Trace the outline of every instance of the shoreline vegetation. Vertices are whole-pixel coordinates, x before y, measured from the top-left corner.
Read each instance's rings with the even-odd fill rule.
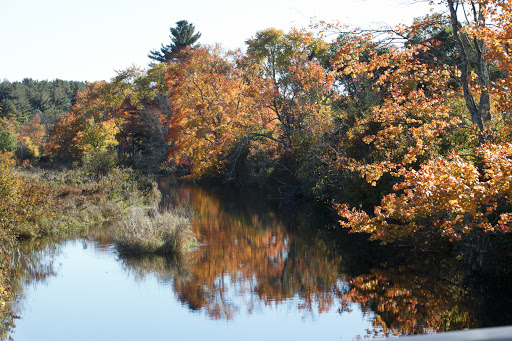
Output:
[[[194,243],[188,240],[192,237],[187,232],[191,223],[185,212],[177,212],[159,209],[161,194],[151,176],[130,168],[114,167],[106,173],[95,173],[83,168],[56,170],[44,170],[36,169],[22,170],[19,175],[25,179],[39,182],[50,190],[53,205],[51,219],[47,222],[34,222],[41,228],[30,231],[26,229],[14,237],[22,239],[37,238],[43,236],[71,236],[85,234],[94,226],[109,223],[115,227],[111,231],[112,240],[122,253],[157,253],[178,256]]]

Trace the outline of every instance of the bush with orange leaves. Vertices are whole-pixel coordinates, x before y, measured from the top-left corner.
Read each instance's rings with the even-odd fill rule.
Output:
[[[464,159],[461,155],[453,154],[443,158],[436,158],[422,165],[419,170],[410,169],[398,171],[404,180],[393,187],[394,192],[383,197],[380,206],[375,207],[373,216],[344,204],[335,205],[338,214],[346,220],[339,221],[342,226],[350,228],[352,232],[365,232],[371,234],[371,238],[388,242],[434,232],[439,232],[453,240],[460,240],[463,234],[472,231],[498,232],[503,233],[512,232],[512,148],[512,144],[506,143],[501,145],[488,143],[476,149],[476,156],[481,160],[482,170],[478,169],[475,163]]]
[[[41,220],[51,217],[54,211],[52,201],[52,192],[48,187],[37,181],[21,177],[16,169],[15,160],[9,153],[0,153],[0,241],[4,241],[10,237],[28,237],[37,235],[44,232],[40,224]]]

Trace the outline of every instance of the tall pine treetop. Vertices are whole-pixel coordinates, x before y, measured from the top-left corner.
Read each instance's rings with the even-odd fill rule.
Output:
[[[201,36],[201,32],[195,32],[195,26],[187,21],[185,20],[181,20],[176,23],[176,27],[171,27],[170,29],[171,35],[169,36],[171,39],[171,44],[167,45],[162,45],[159,51],[157,49],[150,51],[148,57],[154,61],[159,62],[168,62],[172,60],[175,55],[185,47],[193,45]]]

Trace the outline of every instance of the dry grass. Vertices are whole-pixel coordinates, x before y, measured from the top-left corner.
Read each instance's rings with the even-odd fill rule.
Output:
[[[150,209],[146,209],[139,207],[130,208],[114,233],[114,240],[121,252],[130,253],[150,253],[179,255],[187,249],[193,241],[193,237],[190,230],[190,219],[179,213],[169,211],[161,212],[155,207]]]
[[[155,182],[150,178],[130,169],[116,168],[112,169],[106,174],[98,174],[89,172],[82,168],[77,169],[45,171],[35,168],[28,170],[23,170],[23,177],[37,179],[46,183],[56,193],[53,201],[58,214],[49,224],[45,224],[45,234],[53,235],[63,233],[74,233],[87,230],[92,226],[109,221],[116,221],[123,217],[127,209],[134,206],[151,206],[161,198]]]

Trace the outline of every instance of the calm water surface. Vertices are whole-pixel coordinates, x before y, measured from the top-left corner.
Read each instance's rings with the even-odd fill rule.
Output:
[[[56,275],[46,281],[25,289],[24,309],[12,335],[14,340],[198,340],[214,339],[253,340],[264,338],[269,339],[316,339],[320,334],[325,339],[339,340],[341,335],[349,339],[362,331],[369,324],[358,309],[341,317],[334,309],[321,315],[317,310],[306,312],[296,308],[302,301],[297,297],[292,297],[278,304],[266,304],[254,296],[250,303],[244,300],[254,295],[249,289],[243,290],[234,283],[230,283],[230,273],[217,280],[223,281],[226,288],[225,302],[239,307],[238,315],[230,319],[217,319],[204,309],[194,307],[179,299],[175,282],[186,285],[187,279],[174,279],[178,274],[163,278],[157,273],[141,274],[147,271],[120,259],[112,248],[85,241],[72,241],[63,244],[54,260]]]
[[[422,263],[397,266],[384,264],[372,254],[381,250],[352,240],[339,252],[331,254],[323,236],[317,232],[323,219],[303,209],[293,213],[283,210],[253,193],[240,193],[179,186],[162,178],[160,185],[165,198],[164,207],[194,212],[193,232],[202,245],[184,259],[178,261],[161,257],[131,257],[119,254],[104,235],[99,235],[93,240],[74,240],[33,251],[23,267],[28,270],[19,288],[16,326],[11,336],[15,341],[32,340],[206,340],[350,340],[364,335],[384,336],[468,328],[507,323],[511,309],[487,301],[487,296],[476,296],[475,292],[482,289],[481,283],[467,282],[468,270],[455,268],[449,260],[441,261],[437,258],[423,257]],[[501,311],[501,319],[483,318],[487,309]],[[432,265],[436,269],[434,273],[426,270]]]

